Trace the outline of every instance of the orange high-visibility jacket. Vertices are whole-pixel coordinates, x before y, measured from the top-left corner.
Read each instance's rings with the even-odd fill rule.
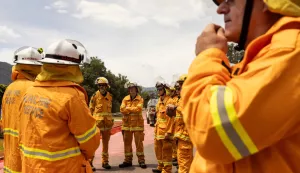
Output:
[[[34,82],[27,79],[20,73],[15,72],[13,73],[18,73],[16,80],[8,86],[4,94],[2,101],[2,118],[4,138],[4,144],[3,144],[5,148],[4,153],[4,160],[5,158],[4,167],[4,172],[22,172],[22,165],[19,147],[19,134],[20,130],[19,125],[19,107],[22,101],[22,98],[28,88],[32,86]]]
[[[157,120],[155,126],[155,138],[156,140],[160,140],[165,139],[165,135],[168,133],[171,137],[173,137],[174,131],[173,127],[174,123],[174,117],[170,118],[167,114],[166,110],[168,105],[170,104],[175,105],[176,103],[170,96],[166,95],[162,101],[161,97],[160,97],[156,106],[156,112]]]
[[[112,108],[112,97],[110,93],[108,91],[106,95],[107,96],[103,96],[100,92],[101,91],[97,91],[91,98],[89,105],[89,107],[91,111],[94,118],[98,121],[100,121],[99,124],[100,127],[99,127],[101,131],[111,130],[113,124],[112,113],[111,114]]]
[[[49,81],[43,82],[35,81],[34,87],[29,88],[24,96],[20,109],[21,113],[21,123],[20,146],[22,154],[22,172],[26,173],[39,172],[55,173],[58,172],[80,172],[86,169],[87,171],[91,170],[87,160],[92,158],[100,143],[100,134],[96,127],[96,121],[91,114],[87,104],[87,96],[84,89],[75,83],[67,81]]]
[[[143,98],[139,95],[137,95],[132,101],[130,95],[129,95],[124,98],[120,107],[120,111],[123,115],[123,117],[122,122],[123,120],[122,126],[122,130],[135,131],[144,131],[144,120],[142,115],[142,111],[144,102]]]
[[[300,172],[300,112],[299,108],[300,98],[300,18],[288,17],[282,17],[268,32],[254,40],[248,46],[243,60],[232,74],[236,74],[231,76],[230,72],[222,65],[222,61],[230,66],[225,53],[215,48],[206,50],[199,54],[190,67],[188,77],[184,84],[182,92],[184,108],[184,119],[192,141],[197,150],[197,154],[194,160],[191,172],[208,173],[251,173],[291,173]]]
[[[179,98],[176,103],[177,107],[176,112],[176,116],[174,122],[174,138],[180,139],[186,141],[190,141],[189,135],[186,127],[185,126],[183,119],[183,114],[182,110],[183,106],[182,98]]]

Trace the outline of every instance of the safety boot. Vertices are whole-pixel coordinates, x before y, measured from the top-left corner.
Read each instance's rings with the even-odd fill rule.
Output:
[[[173,166],[177,166],[178,164],[177,158],[173,158],[172,161]]]
[[[104,163],[103,165],[102,163],[102,167],[105,169],[111,169],[111,167],[108,163]]]
[[[153,171],[151,172],[156,173],[161,173],[162,171],[156,168],[151,170]]]
[[[146,169],[147,167],[147,166],[144,162],[140,162],[139,165],[141,168]]]
[[[96,168],[94,167],[92,162],[90,162],[90,166],[91,166],[93,172],[97,171],[96,170]]]
[[[119,164],[119,168],[131,167],[132,165],[132,163],[124,162],[121,164]]]

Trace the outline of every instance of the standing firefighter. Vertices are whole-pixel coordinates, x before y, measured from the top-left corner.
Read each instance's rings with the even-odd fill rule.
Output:
[[[155,135],[154,144],[156,157],[158,162],[158,168],[151,170],[155,173],[161,173],[159,172],[167,173],[171,173],[172,169],[172,155],[173,133],[173,124],[174,118],[170,118],[167,114],[166,109],[168,104],[174,104],[174,102],[172,98],[166,94],[167,87],[164,83],[157,82],[156,87],[160,97],[158,102],[156,106],[157,114],[157,121],[155,127]]]
[[[173,140],[172,149],[172,162],[173,166],[178,166],[177,153],[178,148],[177,147],[177,139],[175,139]],[[177,97],[179,96],[177,92],[176,91],[175,86],[176,85],[172,86],[167,90],[169,90],[169,94],[168,95],[172,98],[174,102],[178,102],[179,98]]]
[[[49,173],[66,172],[74,173],[93,172],[88,161],[92,158],[100,142],[100,135],[96,127],[96,122],[91,114],[87,104],[87,95],[84,89],[78,85],[83,79],[79,66],[87,58],[85,54],[82,54],[79,48],[85,49],[82,44],[74,40],[67,39],[58,41],[50,45],[46,52],[45,58],[41,61],[43,64],[41,72],[36,78],[33,87],[29,88],[23,97],[23,101],[20,107],[21,115],[21,121],[20,148],[22,155],[22,173],[45,172]]]
[[[109,160],[108,148],[111,132],[112,127],[114,123],[112,116],[111,110],[112,108],[112,97],[110,93],[106,90],[109,88],[109,84],[108,80],[104,77],[100,77],[96,79],[95,84],[97,85],[99,89],[92,97],[90,101],[89,107],[97,123],[97,127],[101,130],[100,131],[102,138],[102,142],[103,146],[102,151],[102,167],[106,169],[111,169],[111,167],[109,164]]]
[[[124,98],[121,105],[120,110],[123,115],[123,119],[122,130],[124,143],[125,155],[125,159],[123,163],[118,166],[121,168],[128,167],[132,166],[132,160],[133,156],[132,149],[132,145],[133,135],[135,139],[136,150],[136,154],[138,158],[139,166],[143,169],[147,167],[145,163],[144,149],[143,145],[144,137],[144,120],[142,114],[142,110],[144,102],[143,98],[138,94],[138,85],[135,83],[126,83],[124,88],[128,88],[129,94],[129,95]]]
[[[224,15],[225,29],[213,24],[209,24],[198,38],[196,46],[196,57],[189,68],[188,77],[183,86],[182,91],[184,110],[184,119],[191,139],[197,150],[190,172],[205,173],[219,172],[224,173],[293,173],[300,172],[299,162],[300,158],[300,112],[299,108],[300,98],[300,74],[299,70],[300,60],[300,0],[214,0],[218,6],[217,12]],[[239,48],[245,48],[245,54],[243,60],[235,67],[231,69],[227,56],[227,41],[239,42]]]
[[[13,83],[8,86],[4,94],[2,105],[2,119],[4,131],[4,147],[5,145],[4,156],[5,161],[4,164],[4,172],[12,173],[18,172],[22,172],[22,165],[19,147],[19,136],[20,130],[19,119],[20,121],[19,112],[19,107],[22,101],[22,98],[28,88],[32,86],[36,77],[41,69],[41,63],[36,62],[42,59],[42,52],[32,47],[22,47],[15,52],[14,57],[14,63],[16,63],[12,70],[12,76],[11,76]]]
[[[187,77],[186,75],[182,75],[176,83],[175,88],[177,93],[179,97],[178,102],[175,104],[177,105],[169,106],[168,109],[176,109],[176,113],[174,129],[174,139],[176,139],[178,144],[178,148],[177,152],[178,164],[179,168],[178,173],[188,173],[193,159],[193,146],[190,140],[190,138],[187,130],[184,123],[183,118],[183,114],[182,110],[183,108],[183,104],[180,92],[183,84]]]

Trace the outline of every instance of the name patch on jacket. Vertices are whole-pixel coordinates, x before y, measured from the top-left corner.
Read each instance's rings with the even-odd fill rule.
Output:
[[[21,94],[20,90],[7,90],[9,91],[5,92],[5,103],[10,105],[15,104],[15,100],[19,98],[17,97],[20,97],[20,92]]]
[[[23,100],[24,107],[23,112],[26,115],[35,116],[37,118],[43,118],[45,108],[48,109],[51,102],[51,100],[47,98],[42,97],[35,95],[26,95]]]

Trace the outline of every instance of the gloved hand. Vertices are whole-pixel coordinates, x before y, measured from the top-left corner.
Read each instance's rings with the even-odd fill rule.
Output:
[[[167,116],[169,116],[171,118],[176,116],[176,108],[178,108],[174,105],[169,104],[168,106],[167,104],[167,108],[166,112]]]
[[[173,139],[171,134],[169,133],[165,133],[165,139],[168,140],[172,140]]]

